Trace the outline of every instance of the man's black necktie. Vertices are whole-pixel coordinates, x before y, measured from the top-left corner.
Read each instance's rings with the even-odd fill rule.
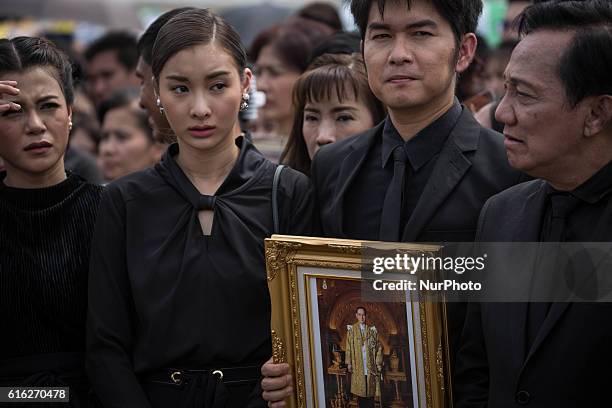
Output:
[[[541,237],[541,241],[546,242],[565,242],[566,222],[568,217],[579,202],[580,201],[569,193],[554,193],[549,195],[550,203],[549,211],[550,216],[549,221],[545,226]],[[539,330],[545,319],[551,306],[551,302],[533,302],[529,304],[527,324],[527,345],[529,349],[537,336]],[[546,271],[543,273],[548,273],[551,271]]]
[[[401,215],[404,189],[407,156],[403,145],[399,145],[393,150],[394,170],[393,177],[388,188],[385,196],[381,218],[379,238],[381,241],[396,242],[400,240]]]

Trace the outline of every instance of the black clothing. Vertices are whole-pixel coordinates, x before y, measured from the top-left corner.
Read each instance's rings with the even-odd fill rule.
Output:
[[[401,204],[402,210],[394,215],[401,232],[415,208],[431,175],[438,156],[461,114],[461,106],[456,100],[454,105],[439,118],[405,143],[389,118],[383,122],[382,137],[377,137],[356,177],[360,182],[349,185],[346,194],[346,201],[354,204],[346,208],[347,214],[344,227],[345,234],[352,239],[379,240],[379,236],[383,204],[393,176],[393,152],[399,145],[405,150],[408,162],[404,179],[403,198]]]
[[[70,171],[80,176],[87,181],[93,184],[102,184],[102,177],[101,175],[95,159],[91,154],[70,146],[68,146],[64,159],[65,161],[65,168]]]
[[[153,402],[138,382],[149,374],[166,368],[199,369],[261,365],[271,356],[270,323],[270,302],[265,269],[264,241],[273,231],[271,195],[275,165],[265,159],[248,140],[241,137],[236,142],[241,151],[233,168],[214,196],[201,195],[175,161],[178,145],[171,145],[161,161],[153,168],[130,175],[110,184],[102,202],[92,252],[90,283],[90,305],[88,347],[88,371],[96,392],[106,407],[149,407]],[[279,189],[280,233],[310,235],[314,208],[311,185],[303,174],[286,168],[281,175]],[[212,208],[214,212],[211,236],[203,235],[198,218],[198,210]]]
[[[529,309],[533,303],[492,303],[470,304],[467,316],[457,365],[455,390],[457,407],[517,407],[520,401],[534,407],[601,407],[609,405],[608,374],[612,361],[612,354],[609,340],[612,336],[612,308],[610,303],[569,303],[552,303],[530,347],[526,339],[529,333]],[[491,198],[483,208],[479,224],[478,240],[485,242],[535,242],[548,233],[551,215],[550,196],[557,193],[544,180],[533,180],[513,187]],[[612,162],[570,194],[578,200],[572,212],[567,216],[563,236],[564,242],[612,242]]]
[[[25,189],[8,187],[1,181],[6,177],[4,172],[0,177],[0,342],[0,385],[36,384],[52,370],[55,379],[66,377],[63,381],[72,384],[87,382],[84,375],[85,327],[86,317],[88,261],[97,210],[103,188],[86,183],[79,176],[71,174],[62,182],[54,186],[37,189]],[[45,384],[59,384],[47,378]]]
[[[402,213],[397,215],[398,222],[402,222],[401,242],[470,242],[474,240],[479,212],[487,198],[521,181],[523,176],[509,166],[501,135],[479,125],[467,108],[461,107],[458,119],[454,119],[456,104],[451,109],[412,140],[422,148],[407,152],[412,166],[422,166],[417,171],[417,184],[407,186]],[[320,208],[320,222],[324,236],[329,237],[374,240],[378,239],[381,210],[387,187],[392,176],[393,166],[381,168],[384,124],[363,133],[323,147],[318,152],[313,160],[312,178]],[[447,311],[452,360],[456,352],[465,314],[465,303],[448,304]],[[427,139],[420,138],[421,134],[433,139],[432,145],[428,147]],[[407,177],[408,181],[414,181],[415,177]],[[443,144],[440,151],[437,147],[439,143]]]

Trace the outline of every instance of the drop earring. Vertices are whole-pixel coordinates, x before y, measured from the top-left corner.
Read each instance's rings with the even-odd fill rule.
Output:
[[[156,101],[156,104],[161,114],[164,115],[164,109],[159,98],[159,96]]]
[[[240,106],[240,111],[245,111],[248,107],[249,106],[248,102],[250,98],[250,96],[248,93],[244,93],[242,97],[241,103]]]

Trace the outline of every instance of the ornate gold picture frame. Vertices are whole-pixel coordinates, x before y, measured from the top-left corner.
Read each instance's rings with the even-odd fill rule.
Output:
[[[448,372],[448,346],[444,303],[419,301],[412,292],[405,292],[403,298],[382,302],[368,302],[361,298],[364,241],[282,236],[276,235],[265,241],[268,281],[272,303],[272,318],[273,358],[275,362],[287,362],[292,366],[295,389],[288,406],[294,408],[350,408],[365,403],[377,408],[398,407],[433,408],[451,407],[452,398]],[[439,252],[441,247],[409,244],[397,244],[398,251]]]

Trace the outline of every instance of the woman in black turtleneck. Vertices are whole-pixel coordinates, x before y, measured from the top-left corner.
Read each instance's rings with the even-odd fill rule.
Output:
[[[4,158],[5,168],[0,177],[0,386],[70,386],[72,407],[87,407],[86,397],[89,386],[83,370],[84,363],[87,280],[90,245],[99,200],[103,189],[87,183],[76,175],[65,173],[63,160],[71,124],[71,105],[73,101],[72,74],[69,61],[55,46],[41,38],[19,37],[11,40],[0,39],[0,156]]]

